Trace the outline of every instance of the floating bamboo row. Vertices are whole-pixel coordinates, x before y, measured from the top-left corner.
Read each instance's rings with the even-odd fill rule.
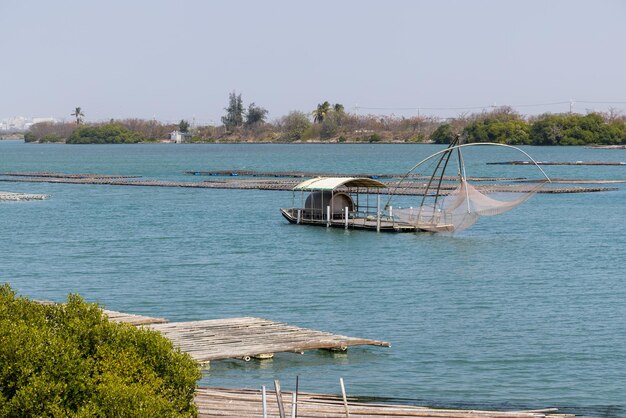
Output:
[[[612,161],[585,161],[563,162],[537,161],[536,162],[537,165],[544,165],[567,166],[571,165],[582,166],[626,166],[626,162]],[[487,165],[535,165],[535,162],[529,161],[505,161],[501,162],[488,162]]]
[[[139,178],[142,176],[116,175],[99,174],[91,173],[68,173],[46,172],[0,172],[0,176],[19,177],[34,177],[57,178],[102,178],[106,179],[123,178]]]
[[[327,395],[307,393],[297,393],[297,416],[301,418],[310,417],[346,418],[348,412],[350,417],[418,417],[441,418],[565,418],[574,416],[567,414],[559,414],[557,410],[552,408],[548,409],[528,411],[499,411],[436,409],[417,406],[373,403],[366,403],[353,397],[348,397],[345,405],[341,395]],[[262,390],[213,388],[199,387],[196,391],[195,402],[198,407],[199,417],[212,417],[225,416],[246,418],[247,417],[263,417]],[[274,391],[266,391],[267,417],[279,417],[279,410]],[[292,412],[292,393],[282,391],[285,416],[290,417]]]
[[[278,178],[282,177],[289,178],[335,177],[364,177],[376,179],[399,179],[403,178],[422,179],[428,179],[431,177],[425,175],[413,173],[406,174],[390,173],[344,173],[330,172],[308,171],[267,171],[245,170],[216,170],[212,171],[185,171],[185,174],[199,176],[205,176],[232,177],[236,176],[257,177]],[[469,177],[468,180],[473,181],[506,181],[523,180],[526,178],[520,177],[513,178],[499,177]],[[454,180],[459,177],[454,176],[444,176],[444,180]]]
[[[0,201],[17,201],[40,200],[45,200],[50,196],[43,194],[30,194],[24,193],[4,192],[0,192]]]
[[[173,187],[215,189],[273,190],[278,191],[291,191],[298,181],[258,179],[217,180],[197,182],[186,181],[171,181],[144,179],[88,178],[65,178],[43,177],[24,177],[22,178],[0,178],[1,182],[53,183],[128,186],[159,187]],[[525,193],[535,190],[535,185],[515,184],[492,184],[475,186],[479,191],[498,192],[516,192]],[[600,192],[618,190],[614,187],[563,187],[545,186],[537,192],[542,193],[577,193]],[[404,185],[396,190],[394,183],[390,182],[387,189],[382,189],[381,193],[385,194],[391,191],[398,195],[415,196],[422,196],[425,191],[425,184],[416,182],[411,188]],[[442,186],[444,193],[446,188]]]

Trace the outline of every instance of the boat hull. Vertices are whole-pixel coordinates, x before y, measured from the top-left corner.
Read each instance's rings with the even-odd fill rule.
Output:
[[[289,209],[281,208],[280,211],[284,218],[293,224],[316,226],[328,227],[345,229],[368,230],[378,231],[377,219],[368,218],[350,218],[346,226],[345,219],[331,219],[329,222],[325,219],[310,219],[304,218],[298,219],[297,211],[293,209]],[[418,232],[422,230],[413,225],[381,220],[380,223],[380,232],[390,232],[399,233]]]

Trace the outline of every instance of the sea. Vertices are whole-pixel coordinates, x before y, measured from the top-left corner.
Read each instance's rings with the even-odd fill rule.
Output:
[[[199,385],[239,388],[271,388],[277,378],[285,390],[293,390],[297,375],[301,392],[340,393],[339,378],[344,378],[347,394],[380,401],[469,409],[528,409],[552,407],[591,417],[626,417],[626,184],[612,184],[617,190],[593,193],[537,194],[519,208],[500,216],[483,218],[469,230],[452,234],[393,234],[291,225],[280,215],[279,208],[292,205],[291,191],[231,190],[0,182],[0,191],[48,194],[48,201],[0,202],[0,282],[7,282],[22,296],[61,302],[72,292],[112,310],[161,317],[176,321],[255,316],[340,334],[389,341],[392,347],[351,347],[347,353],[314,352],[277,354],[272,360],[247,362],[232,360],[211,362]],[[35,171],[132,175],[165,180],[203,181],[208,178],[184,174],[190,170],[331,171],[345,173],[401,173],[443,146],[408,144],[170,144],[99,145],[26,144],[21,141],[0,141],[0,172]],[[541,177],[536,167],[485,164],[489,162],[526,159],[523,155],[493,146],[466,150],[467,176]],[[626,150],[591,149],[582,147],[522,147],[538,161],[626,161]],[[543,166],[549,177],[576,179],[626,179],[626,166]]]

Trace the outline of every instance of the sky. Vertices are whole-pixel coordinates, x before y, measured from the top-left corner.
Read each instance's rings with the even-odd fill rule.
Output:
[[[245,106],[252,102],[267,109],[272,120],[296,109],[309,113],[321,102],[342,103],[348,111],[362,114],[427,115],[447,117],[508,104],[525,114],[569,111],[571,100],[573,111],[619,109],[626,112],[626,0],[529,0],[416,0],[412,1],[320,0],[315,2],[267,0],[164,1],[160,0],[54,1],[0,0],[0,118],[16,116],[69,118],[74,108],[80,105],[88,121],[128,118],[155,118],[162,121],[195,120],[199,123],[219,123],[231,91],[240,92]]]

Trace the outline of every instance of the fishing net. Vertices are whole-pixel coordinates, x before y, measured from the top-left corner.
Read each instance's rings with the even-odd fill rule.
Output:
[[[416,208],[398,208],[393,210],[394,218],[399,222],[415,226],[422,230],[437,232],[447,232],[462,231],[477,222],[480,217],[499,215],[515,208],[525,202],[537,192],[545,183],[541,182],[523,192],[517,192],[493,193],[494,197],[497,193],[498,199],[491,197],[489,192],[483,193],[470,184],[465,179],[461,179],[458,186],[446,196],[440,196],[431,203],[427,202]]]

